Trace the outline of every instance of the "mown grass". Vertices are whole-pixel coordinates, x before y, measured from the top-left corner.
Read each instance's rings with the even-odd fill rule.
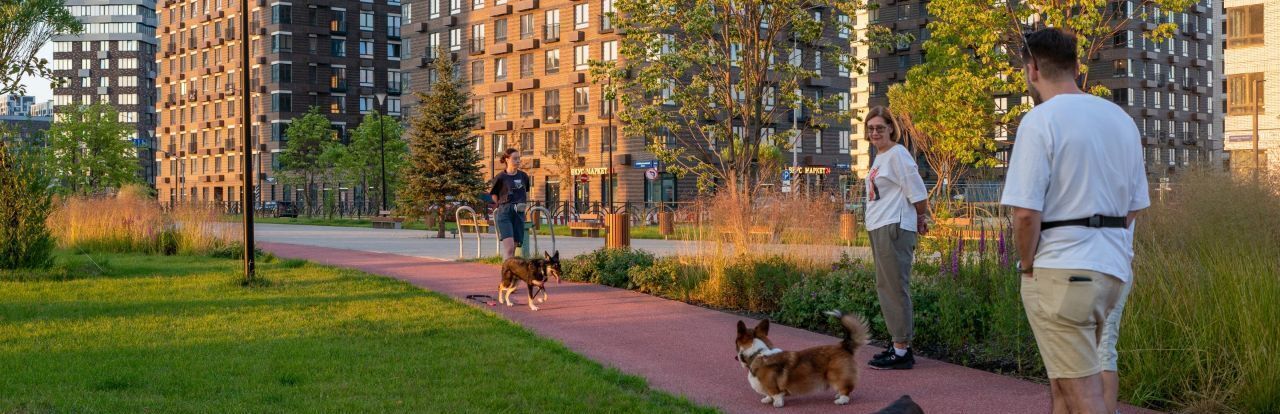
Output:
[[[238,261],[195,256],[151,256],[128,254],[94,254],[92,266],[84,256],[60,251],[59,266],[102,268],[67,280],[0,281],[0,397],[0,412],[433,412],[466,413],[515,412],[685,412],[709,410],[649,388],[644,380],[608,369],[494,315],[390,279],[293,260],[258,262],[267,286],[246,289],[236,284]]]

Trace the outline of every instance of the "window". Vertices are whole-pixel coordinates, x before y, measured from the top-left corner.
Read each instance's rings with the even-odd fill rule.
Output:
[[[525,14],[520,17],[520,39],[526,39],[534,37],[534,18],[533,14]]]
[[[847,92],[840,92],[838,95],[838,102],[837,109],[840,111],[849,111],[850,107],[850,94]]]
[[[838,37],[842,39],[848,39],[850,36],[850,26],[851,28],[850,17],[847,15],[840,15],[837,17],[838,25]]]
[[[402,51],[401,45],[398,43],[388,43],[387,48],[387,58],[390,60],[400,60]]]
[[[1131,76],[1131,61],[1127,59],[1121,59],[1113,62],[1114,71],[1113,73],[1113,77],[1127,77]]]
[[[1132,89],[1126,88],[1120,88],[1112,91],[1112,99],[1117,105],[1124,106],[1129,106],[1132,102]]]
[[[602,60],[607,62],[611,62],[617,60],[618,45],[618,41],[613,40],[611,41],[607,41],[602,44]]]
[[[521,132],[519,135],[519,140],[518,144],[519,148],[523,154],[532,154],[534,150],[534,132]]]
[[[454,15],[461,13],[462,9],[462,0],[449,0],[450,5],[450,9],[449,14]]]
[[[559,48],[545,51],[545,57],[544,61],[545,73],[549,74],[558,73],[560,64],[560,54]]]
[[[287,92],[273,92],[271,95],[271,110],[274,112],[291,112],[291,94]]]
[[[278,4],[271,7],[272,16],[271,17],[271,24],[291,24],[291,6]]]
[[[432,58],[438,58],[438,49],[442,44],[440,38],[441,33],[431,33],[428,37],[426,55]]]
[[[372,67],[361,67],[359,73],[359,78],[360,86],[365,87],[374,87],[374,71]]]
[[[359,26],[360,30],[365,31],[374,31],[374,13],[370,12],[360,12],[359,17]]]
[[[484,50],[485,28],[485,24],[472,25],[472,35],[471,52],[481,52]]]
[[[484,63],[480,60],[476,60],[471,63],[471,84],[479,84],[484,82]]]
[[[1226,20],[1226,44],[1227,48],[1259,46],[1264,44],[1264,4],[1259,4],[1228,8]]]
[[[840,153],[850,153],[850,131],[839,131],[838,134],[839,139]]]
[[[585,128],[577,128],[574,132],[574,144],[575,152],[580,153],[586,153],[589,149],[589,129]]]
[[[281,83],[286,83],[291,82],[291,64],[285,63],[276,63],[271,65],[271,76],[272,82]]]
[[[589,4],[585,3],[575,5],[574,10],[574,25],[575,29],[586,29],[589,25],[590,14],[589,9]]]
[[[495,98],[495,104],[494,119],[505,119],[507,114],[507,96],[500,96]]]
[[[449,35],[449,49],[452,51],[460,51],[462,48],[462,38],[461,36],[462,32],[462,28],[455,28],[450,30]]]
[[[506,58],[497,58],[495,61],[495,80],[504,80],[507,78],[506,63]]]
[[[732,67],[737,67],[740,61],[740,56],[741,45],[735,42],[730,44],[729,56]]]
[[[494,42],[497,43],[505,42],[507,38],[507,23],[506,19],[499,19],[494,21],[494,31],[495,29],[494,38]]]
[[[1260,88],[1258,82],[1264,81],[1264,73],[1255,73],[1227,75],[1227,115],[1253,115],[1256,107],[1262,107],[1264,103],[1264,96],[1258,93]]]
[[[336,66],[332,68],[330,83],[330,89],[345,90],[347,86],[346,67]]]
[[[344,112],[346,103],[346,97],[342,95],[337,95],[333,97],[330,108],[330,113],[336,114],[340,114]]]
[[[520,78],[527,78],[533,76],[533,71],[534,59],[532,54],[524,54],[520,56]]]
[[[440,0],[427,0],[428,5],[429,19],[432,19],[440,17],[441,10],[440,9]]]
[[[584,112],[588,110],[589,106],[589,87],[576,87],[574,90],[574,112]]]
[[[521,117],[532,117],[534,114],[534,94],[531,92],[527,92],[520,95],[520,112]]]
[[[360,96],[359,99],[359,111],[361,114],[365,114],[369,112],[373,109],[374,105],[374,97],[370,96]]]
[[[544,118],[548,121],[554,120],[558,121],[560,118],[560,105],[559,90],[549,90],[544,92]]]
[[[387,114],[394,115],[399,115],[401,112],[401,99],[398,97],[387,97]]]
[[[401,24],[402,18],[398,15],[388,15],[387,20],[388,36],[397,38],[401,37]]]
[[[613,4],[613,0],[602,0],[601,22],[600,29],[602,31],[607,31],[613,29],[611,14],[616,12]]]
[[[773,87],[767,86],[763,88],[762,95],[762,103],[766,111],[771,111],[775,103],[775,91]]]
[[[617,150],[617,126],[611,127],[606,126],[601,128],[601,152],[612,150],[610,149]]]
[[[482,9],[485,5],[485,4],[484,0],[473,0],[473,10],[475,10]]]
[[[331,55],[335,57],[346,57],[345,39],[331,39]]]
[[[560,10],[549,10],[545,12],[544,23],[544,41],[555,41],[559,40],[560,26]]]
[[[358,43],[358,48],[360,57],[365,58],[372,58],[374,51],[374,44],[372,40],[360,40]]]
[[[823,149],[822,140],[823,131],[819,129],[820,130],[815,130],[814,137],[814,152],[820,154],[821,154]]]
[[[388,92],[398,93],[404,90],[403,89],[402,73],[399,70],[389,69],[387,72]]]
[[[292,52],[292,38],[291,34],[285,33],[280,33],[272,35],[272,53],[287,52]]]
[[[574,67],[575,70],[587,70],[589,67],[589,62],[590,56],[589,45],[581,45],[579,46],[575,46]]]
[[[543,154],[553,154],[558,152],[560,144],[560,131],[556,130],[545,131],[544,148]]]

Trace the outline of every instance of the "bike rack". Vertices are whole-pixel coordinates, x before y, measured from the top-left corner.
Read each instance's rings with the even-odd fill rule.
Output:
[[[470,214],[475,232],[475,237],[477,249],[476,254],[476,259],[482,259],[481,246],[481,239],[476,211],[468,206],[460,206],[455,211],[455,223],[461,223],[460,216],[464,210],[470,213]],[[463,246],[463,240],[464,236],[462,232],[462,226],[458,225],[459,255],[459,259],[464,259]]]
[[[525,215],[527,217],[531,217],[530,213],[534,211],[542,211],[542,217],[546,218],[546,219],[551,237],[552,246],[552,250],[555,251],[556,245],[554,226],[550,213],[546,208],[541,206],[532,205],[526,208]],[[538,249],[537,232],[535,231],[530,234],[532,245],[532,254],[535,258]]]

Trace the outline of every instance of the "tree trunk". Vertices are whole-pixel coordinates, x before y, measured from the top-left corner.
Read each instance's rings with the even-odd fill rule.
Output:
[[[440,203],[438,210],[438,215],[437,230],[438,228],[437,238],[444,238],[446,223],[445,217],[446,211],[446,207],[444,203]]]

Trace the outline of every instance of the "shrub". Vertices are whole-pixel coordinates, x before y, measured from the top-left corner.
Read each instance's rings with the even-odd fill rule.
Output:
[[[805,273],[798,264],[780,256],[772,256],[761,258],[753,258],[749,256],[739,256],[738,260],[732,260],[719,269],[713,266],[710,270],[711,276],[701,291],[701,296],[705,302],[721,308],[760,313],[767,313],[776,310],[779,301],[787,290],[805,277]]]
[[[651,267],[633,267],[628,272],[628,276],[637,291],[682,301],[701,301],[696,294],[700,285],[709,278],[705,268],[686,263],[679,258],[670,257],[657,259]]]
[[[586,282],[627,289],[634,289],[627,272],[633,268],[646,268],[652,266],[655,259],[653,254],[642,250],[602,248],[577,257],[566,262],[564,266],[564,278],[573,281]]]
[[[62,248],[116,253],[173,254],[205,254],[226,246],[238,237],[239,227],[220,224],[218,214],[212,207],[180,206],[167,210],[149,196],[149,189],[127,186],[114,196],[89,197],[79,196],[63,198],[47,221]]]
[[[0,201],[0,253],[0,269],[45,269],[52,264],[52,252],[55,242],[45,222],[53,207],[49,191],[47,175],[41,172],[35,154],[19,148],[12,148],[10,144],[0,143]]]
[[[880,309],[875,288],[875,271],[864,263],[851,261],[847,259],[838,264],[836,270],[805,278],[784,294],[779,302],[779,308],[771,314],[772,318],[783,324],[836,335],[840,335],[844,330],[837,320],[821,313],[833,309],[860,314],[867,318],[872,336],[878,338],[888,337]]]

